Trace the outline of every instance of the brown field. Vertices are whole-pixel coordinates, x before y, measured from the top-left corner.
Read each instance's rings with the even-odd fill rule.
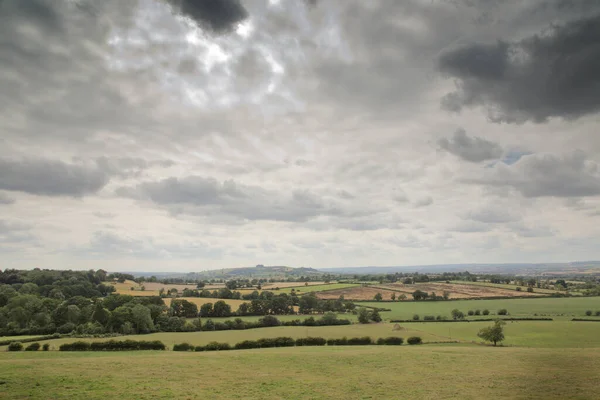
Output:
[[[345,288],[340,289],[330,290],[322,292],[317,292],[316,296],[321,299],[329,299],[333,300],[338,299],[342,294],[346,300],[373,300],[375,295],[378,293],[382,294],[384,300],[391,300],[392,294],[396,294],[397,297],[402,294],[392,290],[388,290],[371,287],[364,287],[359,286],[355,287]]]
[[[298,287],[304,287],[306,286],[304,282],[276,282],[272,283],[263,283],[262,288],[266,290],[272,289],[276,287],[278,287],[281,289],[285,288]],[[324,282],[318,281],[320,282],[308,282],[308,286],[323,285],[327,284]],[[332,282],[330,283],[334,283],[336,282]]]
[[[434,292],[438,295],[442,295],[444,291],[450,292],[450,299],[457,299],[481,298],[490,297],[500,297],[543,296],[543,293],[529,293],[524,290],[520,292],[514,290],[492,287],[452,283],[448,284],[439,282],[441,283],[418,283],[412,285],[396,284],[381,285],[377,287],[385,288],[389,290],[396,290],[401,291],[409,295],[416,290],[420,290],[429,293]]]
[[[181,297],[176,299],[182,299],[186,300],[195,304],[200,308],[203,304],[210,303],[214,303],[221,300],[225,302],[230,305],[233,311],[237,311],[240,304],[248,302],[244,300],[228,299],[207,298],[187,297]],[[170,306],[172,298],[164,298],[163,300],[167,306]]]

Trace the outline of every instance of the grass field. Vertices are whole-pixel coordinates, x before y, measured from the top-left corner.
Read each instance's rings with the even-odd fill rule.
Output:
[[[597,399],[597,378],[600,374],[600,349],[556,349],[498,348],[478,346],[425,345],[424,346],[306,347],[199,353],[145,352],[110,353],[63,353],[57,352],[21,353],[0,353],[0,399],[65,399],[84,398],[88,400],[114,398],[147,399],[179,398],[184,399],[208,398],[213,399],[395,399],[399,398],[422,399]]]
[[[487,282],[478,282],[456,281],[451,281],[451,283],[458,284],[489,287],[496,288],[511,290],[515,290],[519,285],[507,284],[502,284]],[[559,292],[559,291],[551,289],[534,288],[535,293],[551,294]],[[522,291],[526,293],[526,286],[522,286]]]
[[[456,308],[466,313],[470,310],[482,309],[489,309],[492,314],[503,308],[507,309],[511,316],[522,317],[530,317],[535,314],[553,317],[559,316],[572,317],[585,317],[585,310],[600,310],[600,297],[584,297],[556,298],[545,297],[541,298],[521,299],[468,300],[444,301],[430,302],[426,301],[414,302],[361,302],[356,304],[359,305],[388,308],[393,311],[380,313],[384,319],[411,319],[414,314],[419,314],[421,318],[425,315],[441,315],[450,318],[452,310]]]
[[[329,283],[331,284],[315,285],[301,286],[293,287],[281,288],[273,293],[291,293],[293,288],[298,295],[308,293],[326,291],[351,287],[355,287],[360,285],[355,284],[341,283]]]

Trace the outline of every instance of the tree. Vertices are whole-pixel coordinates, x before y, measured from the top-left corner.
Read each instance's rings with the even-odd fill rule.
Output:
[[[196,304],[188,301],[184,299],[173,299],[171,303],[171,316],[190,318],[194,318],[198,316],[198,309]]]
[[[381,293],[377,293],[374,297],[374,300],[379,302],[382,301],[383,298]]]
[[[204,303],[200,308],[200,316],[203,317],[211,317],[213,313],[213,303]]]
[[[529,293],[533,293],[534,291],[532,286],[530,286],[527,288],[527,292]]]
[[[227,317],[231,316],[231,308],[229,304],[222,300],[218,300],[220,301],[215,302],[213,306],[213,316],[216,317]]]
[[[103,327],[104,325],[105,327],[109,320],[110,316],[110,312],[105,309],[100,301],[99,300],[96,304],[94,311],[92,315],[92,321],[100,323]]]
[[[358,312],[358,319],[359,323],[363,324],[367,324],[370,322],[369,313],[367,309],[365,308],[360,308]]]
[[[132,317],[132,321],[138,333],[146,333],[150,332],[154,330],[154,325],[149,308],[139,304],[132,307],[131,311]]]
[[[464,313],[458,310],[458,309],[454,309],[451,311],[451,315],[454,320],[460,320],[464,319]]]
[[[394,293],[392,293],[391,298],[392,301],[395,301],[396,297],[396,294]]]
[[[377,323],[382,321],[382,319],[380,315],[378,310],[376,309],[370,313],[370,320],[374,321],[372,322],[377,322]]]
[[[482,328],[477,335],[479,337],[484,340],[489,342],[493,342],[494,346],[496,346],[498,342],[502,342],[505,338],[504,334],[503,327],[506,323],[504,321],[497,319],[493,326]]]

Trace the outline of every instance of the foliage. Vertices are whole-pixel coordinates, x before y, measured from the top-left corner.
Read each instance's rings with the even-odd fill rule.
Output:
[[[496,347],[497,342],[502,342],[505,338],[504,334],[503,327],[506,323],[498,318],[492,326],[483,328],[478,332],[477,336],[486,341],[492,342]]]
[[[23,344],[20,342],[11,342],[8,346],[8,351],[19,351],[23,350]]]
[[[410,345],[415,345],[422,344],[422,339],[421,337],[413,336],[414,337],[410,337],[407,339],[407,343]]]
[[[295,342],[296,346],[322,346],[326,345],[327,342],[325,338],[319,337],[307,337],[305,338],[297,338]]]
[[[507,309],[500,309],[499,311],[498,309],[497,315],[507,315],[508,313]]]
[[[403,338],[399,337],[388,337],[386,338],[380,338],[377,340],[377,344],[380,345],[402,345],[404,341]]]
[[[37,351],[39,350],[41,346],[38,342],[33,342],[35,343],[32,343],[25,348],[25,351]]]
[[[196,347],[188,343],[181,343],[179,344],[175,344],[173,347],[173,351],[194,351]]]

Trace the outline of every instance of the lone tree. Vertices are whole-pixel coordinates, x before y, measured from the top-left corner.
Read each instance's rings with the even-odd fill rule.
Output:
[[[379,302],[382,301],[383,298],[381,293],[377,293],[374,297],[374,300]]]
[[[488,327],[482,328],[477,335],[479,337],[484,340],[489,342],[493,342],[494,346],[496,346],[497,342],[501,342],[505,339],[503,327],[506,323],[498,318],[493,325]]]
[[[358,319],[359,323],[363,324],[367,324],[370,322],[370,318],[369,311],[365,308],[360,308],[358,312]]]

